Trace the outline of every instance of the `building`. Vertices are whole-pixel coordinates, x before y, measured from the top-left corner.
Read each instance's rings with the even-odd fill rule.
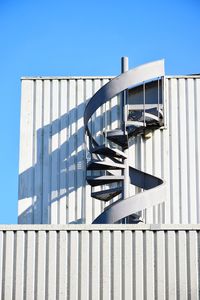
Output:
[[[57,224],[80,223],[90,224],[104,209],[107,204],[91,197],[91,188],[86,182],[86,161],[89,156],[85,142],[84,119],[84,112],[87,102],[98,90],[113,78],[109,77],[53,77],[22,78],[21,124],[20,147],[19,194],[19,224]],[[163,126],[144,135],[139,135],[130,140],[128,150],[129,164],[138,169],[149,173],[165,180],[167,186],[165,203],[150,207],[142,212],[142,216],[147,224],[200,224],[200,162],[199,158],[200,148],[200,122],[198,117],[200,108],[200,75],[184,76],[165,76],[162,60],[159,66],[159,79],[153,78],[146,83],[146,105],[154,101],[158,103],[163,111]],[[120,127],[121,118],[120,97],[117,96],[108,101],[95,111],[90,122],[92,133],[98,141],[102,142],[103,130],[112,130]],[[126,108],[128,113],[138,100],[138,105],[143,105],[143,88],[145,83],[141,82],[138,87],[130,87]],[[137,193],[141,190],[129,184],[129,196]],[[150,64],[149,77],[152,71],[152,65]],[[130,77],[130,81],[132,84],[134,77]],[[93,192],[98,188],[94,187]]]
[[[128,82],[127,91],[113,98],[97,108],[92,106],[95,111],[92,118],[85,117],[92,137],[101,145],[106,141],[110,148],[113,144],[107,139],[122,122],[129,134],[129,147],[113,147],[111,152],[124,152],[128,158],[119,162],[137,170],[138,178],[145,172],[154,176],[159,182],[157,190],[162,197],[147,197],[146,206],[139,213],[145,223],[127,224],[131,220],[123,219],[123,224],[90,224],[113,202],[113,208],[121,192],[125,199],[137,195],[131,199],[144,199],[141,186],[132,186],[126,176],[127,167],[122,168],[123,184],[108,185],[109,193],[105,192],[106,188],[92,187],[86,182],[86,169],[93,169],[91,176],[102,176],[101,172],[91,159],[91,148],[85,136],[84,115],[86,104],[96,97],[95,93],[108,83],[116,81],[110,77],[44,77],[22,78],[19,189],[19,226],[0,226],[0,291],[2,299],[136,299],[200,299],[200,189],[200,137],[200,75],[168,76],[164,74],[163,61],[155,63],[158,68],[153,63],[120,75],[117,86],[112,86],[111,92]],[[105,202],[97,199],[114,195],[114,199]],[[114,168],[109,175],[120,176]],[[164,183],[164,192],[158,188]],[[103,96],[109,95],[105,87]],[[127,79],[127,74],[135,75]],[[112,142],[116,143],[116,134]],[[152,207],[156,198],[157,204]],[[121,77],[126,79],[120,83]],[[124,110],[120,109],[124,102]]]

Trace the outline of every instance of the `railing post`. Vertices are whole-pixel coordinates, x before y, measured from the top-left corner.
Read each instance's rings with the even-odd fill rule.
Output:
[[[124,176],[123,191],[122,195],[123,199],[129,197],[129,162],[128,157],[124,161],[125,168],[123,173]],[[122,121],[124,134],[126,134],[126,124],[125,126],[127,116],[126,115],[125,108],[127,101],[127,90],[126,90],[122,92],[121,101],[122,117]],[[122,57],[121,60],[121,73],[127,72],[129,68],[128,63],[128,57]],[[128,149],[124,151],[127,156],[128,156]]]

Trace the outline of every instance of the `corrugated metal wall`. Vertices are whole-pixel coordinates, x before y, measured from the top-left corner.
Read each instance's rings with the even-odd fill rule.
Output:
[[[103,85],[111,79],[107,77],[76,78],[26,78],[22,80],[21,124],[20,147],[19,192],[19,223],[43,223],[62,224],[75,221],[90,223],[104,209],[104,204],[90,197],[90,186],[86,185],[85,178],[85,167],[86,163],[83,121],[83,115],[85,104],[90,97]],[[163,177],[168,185],[168,201],[164,204],[146,210],[142,213],[147,223],[200,223],[200,117],[200,76],[189,77],[165,77],[165,107],[167,128],[162,130],[156,130],[150,139],[145,139],[138,137],[132,142],[132,146],[129,151],[129,161],[131,165],[155,175]],[[115,98],[97,111],[92,124],[93,134],[99,136],[103,125],[112,128],[117,127],[120,114],[119,105],[119,99]],[[130,193],[140,192],[138,188],[130,188]]]
[[[138,136],[129,152],[129,161],[138,168],[165,179],[168,186],[168,198],[166,203],[151,208],[143,212],[144,219],[148,223],[158,223],[173,224],[200,223],[200,130],[200,76],[192,77],[165,77],[165,97],[166,129],[154,131],[151,139],[144,139]]]
[[[20,148],[19,189],[19,223],[50,223],[55,224],[59,223],[63,224],[75,221],[91,223],[92,219],[103,210],[104,204],[90,197],[90,187],[86,185],[85,177],[86,175],[86,154],[85,139],[83,123],[83,116],[86,103],[91,96],[103,85],[109,81],[109,77],[87,78],[71,78],[28,79],[22,80],[21,123]],[[116,98],[108,102],[105,107],[97,111],[94,117],[96,121],[92,128],[93,133],[98,136],[103,124],[109,126],[117,126],[118,114],[118,99]]]
[[[21,299],[56,299],[85,300],[89,299],[102,300],[120,300],[164,299],[168,300],[179,299],[199,299],[200,265],[200,226],[156,226],[139,225],[92,226],[80,225],[50,226],[29,226],[0,226],[0,296],[2,300]]]

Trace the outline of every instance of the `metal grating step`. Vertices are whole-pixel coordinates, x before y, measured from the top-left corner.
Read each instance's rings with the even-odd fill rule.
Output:
[[[121,193],[122,191],[122,187],[115,187],[117,188],[113,188],[105,190],[94,192],[91,193],[91,196],[94,198],[98,199],[102,201],[108,201],[110,200]]]
[[[120,129],[114,129],[116,130],[108,131],[106,134],[107,139],[108,139],[113,142],[120,146],[124,149],[127,149],[128,147],[128,135],[124,133],[124,131]]]
[[[113,157],[126,159],[127,157],[124,152],[123,152],[118,149],[108,147],[104,145],[100,145],[102,146],[99,146],[93,149],[92,153],[99,154],[109,157]]]
[[[107,161],[103,161],[93,160],[89,162],[87,166],[87,170],[108,170],[123,169],[125,168],[124,164]]]
[[[111,176],[113,175],[109,176],[105,175],[106,176],[88,176],[87,179],[88,184],[90,184],[92,186],[96,186],[100,185],[109,184],[115,182],[120,182],[124,180],[124,176]]]

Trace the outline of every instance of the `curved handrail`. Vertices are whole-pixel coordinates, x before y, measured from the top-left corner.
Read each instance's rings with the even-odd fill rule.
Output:
[[[163,179],[154,176],[131,167],[129,168],[130,183],[139,187],[147,191],[143,192],[122,200],[119,200],[106,207],[106,208],[93,222],[93,224],[102,223],[115,223],[124,218],[147,208],[165,201],[166,197],[166,184]],[[164,60],[160,60],[154,62],[148,63],[126,72],[113,79],[96,92],[92,98],[89,101],[85,109],[84,116],[84,122],[85,128],[90,140],[90,149],[94,146],[99,146],[98,142],[93,138],[88,126],[88,123],[94,112],[101,106],[109,100],[130,87],[141,84],[146,81],[163,76],[164,76]]]
[[[163,183],[160,185],[149,190],[135,195],[127,198],[123,200],[119,200],[113,203],[106,208],[93,222],[93,224],[102,224],[107,223],[107,224],[111,223],[112,224],[117,222],[123,218],[124,218],[138,212],[142,210],[158,204],[166,200],[167,195],[166,192],[166,184],[163,180]]]
[[[167,193],[166,192],[166,184],[164,180],[155,176],[131,167],[129,167],[130,180],[131,184],[144,189],[145,191],[127,198],[123,200],[119,200],[107,206],[105,210],[93,221],[93,225],[94,224],[115,223],[122,219],[140,211],[144,209],[158,204],[165,201]]]

